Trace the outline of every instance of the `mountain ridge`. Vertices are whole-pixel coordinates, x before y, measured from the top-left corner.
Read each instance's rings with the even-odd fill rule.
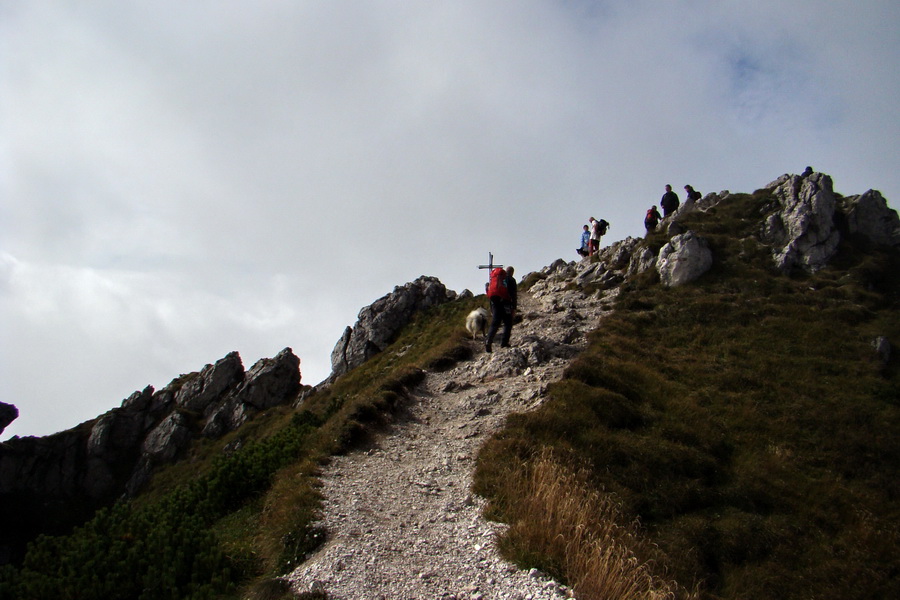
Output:
[[[664,233],[642,240],[631,238],[608,246],[596,257],[577,262],[556,261],[541,271],[525,276],[522,286],[532,303],[531,318],[517,326],[518,348],[507,356],[495,355],[488,360],[473,347],[455,369],[494,368],[472,376],[500,380],[523,377],[528,370],[564,357],[569,359],[584,341],[587,330],[597,325],[597,313],[585,318],[583,311],[610,311],[618,287],[633,277],[652,277],[666,287],[685,285],[702,276],[711,264],[693,259],[698,255],[713,252],[703,241],[705,237],[683,229],[683,218],[695,211],[708,211],[729,200],[741,201],[742,196],[721,192],[708,195],[694,205],[686,203],[675,217],[666,219],[661,225]],[[747,242],[747,252],[766,250],[776,268],[786,273],[815,272],[825,267],[837,250],[835,239],[855,237],[869,244],[879,244],[897,249],[900,233],[896,212],[890,210],[881,195],[871,190],[859,196],[838,199],[831,190],[831,177],[811,172],[798,176],[784,175],[765,187],[780,207],[766,206],[767,220],[758,226],[758,242]],[[370,330],[372,324],[361,319],[350,331],[366,341],[360,345],[371,358],[385,349],[370,340],[386,344],[392,336]],[[552,337],[528,328],[530,322],[538,322],[538,314],[557,323],[558,332]],[[444,301],[473,299],[471,294],[442,293]],[[456,388],[464,388],[472,382],[459,380],[440,392],[449,394]],[[881,352],[890,361],[890,338],[885,334]],[[333,356],[345,356],[338,348],[346,348],[346,331]],[[420,570],[421,581],[436,581],[436,577]],[[295,399],[301,401],[314,390],[307,389]],[[565,590],[557,585],[548,591],[555,594]],[[200,393],[209,387],[205,384],[195,386]],[[315,580],[323,587],[327,590],[326,582]],[[440,378],[444,375],[430,375],[425,378]],[[831,218],[822,218],[822,210]],[[462,589],[473,594],[482,592]]]

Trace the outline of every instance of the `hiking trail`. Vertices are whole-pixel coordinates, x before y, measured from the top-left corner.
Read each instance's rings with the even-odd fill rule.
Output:
[[[487,438],[501,427],[509,413],[532,410],[543,402],[548,384],[559,379],[569,362],[587,345],[586,335],[609,309],[611,292],[605,296],[585,294],[545,280],[519,293],[519,312],[524,318],[513,329],[511,348],[494,347],[494,353],[485,353],[482,338],[470,342],[475,349],[474,357],[444,372],[428,372],[425,380],[413,389],[406,411],[375,437],[370,446],[331,459],[322,471],[323,514],[319,524],[328,529],[328,540],[305,562],[286,576],[295,592],[320,592],[335,600],[464,599],[546,600],[572,597],[572,591],[534,569],[524,572],[500,557],[494,544],[504,525],[487,521],[480,515],[485,501],[470,491],[477,453]]]

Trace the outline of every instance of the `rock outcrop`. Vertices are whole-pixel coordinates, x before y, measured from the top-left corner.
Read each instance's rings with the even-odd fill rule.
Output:
[[[0,435],[5,429],[5,428],[17,418],[19,414],[17,408],[13,405],[0,402]]]
[[[395,287],[392,292],[382,297],[360,311],[357,322],[352,328],[348,326],[335,346],[331,356],[332,371],[331,380],[360,365],[386,347],[415,313],[455,299],[457,295],[445,287],[437,278],[423,276],[403,286]]]
[[[662,284],[668,287],[683,285],[697,279],[709,270],[713,262],[713,257],[706,240],[692,232],[692,230],[672,238],[660,251],[656,264],[656,268]]]
[[[778,268],[787,273],[798,268],[812,273],[824,267],[837,250],[841,238],[834,221],[836,203],[831,176],[809,170],[802,175],[785,175],[766,186],[778,200],[779,210],[772,214],[766,219],[761,236],[764,242],[772,246],[773,257]]]
[[[0,511],[13,522],[0,528],[0,565],[21,554],[24,542],[42,532],[53,533],[88,517],[92,511],[122,495],[135,495],[148,480],[156,466],[179,459],[194,440],[202,436],[217,438],[237,428],[253,415],[270,407],[295,401],[300,391],[300,360],[287,348],[273,358],[260,360],[245,374],[239,354],[234,352],[198,372],[182,376],[157,392],[150,386],[129,396],[122,404],[94,420],[55,435],[43,437],[13,438],[0,446]]]
[[[895,247],[900,247],[900,219],[897,212],[889,208],[886,201],[878,191],[869,190],[861,195],[848,197],[841,203],[846,219],[849,234],[862,236],[874,244]]]

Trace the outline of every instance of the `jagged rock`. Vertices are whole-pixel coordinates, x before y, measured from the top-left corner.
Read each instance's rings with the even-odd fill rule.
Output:
[[[142,454],[155,463],[164,462],[171,462],[181,451],[191,439],[191,431],[187,419],[183,413],[174,411],[146,436],[142,445]]]
[[[823,268],[836,251],[840,238],[838,230],[834,225],[835,201],[831,178],[827,175],[814,172],[805,176],[785,175],[768,186],[778,200],[780,210],[768,217],[763,227],[762,240],[773,246],[773,258],[778,268],[786,272],[796,268],[814,272]]]
[[[654,267],[658,256],[649,248],[645,246],[632,254],[628,267],[626,272],[629,276],[644,272]]]
[[[19,554],[27,541],[48,528],[68,527],[89,516],[92,511],[124,494],[134,495],[147,483],[156,465],[173,460],[183,453],[201,428],[209,437],[218,437],[234,429],[259,410],[295,400],[300,386],[299,361],[289,347],[273,358],[260,360],[245,376],[238,353],[232,353],[197,373],[178,378],[156,393],[150,385],[123,400],[120,406],[81,426],[47,437],[14,438],[0,446],[0,506],[21,516],[24,524],[15,531],[0,529],[0,557]]]
[[[244,382],[236,392],[236,397],[243,403],[261,410],[288,402],[298,393],[300,386],[300,360],[293,352],[291,348],[285,348],[273,358],[260,360],[248,371]]]
[[[144,390],[135,392],[121,403],[121,408],[137,411],[145,411],[150,405],[153,400],[154,387],[148,385]]]
[[[0,402],[0,433],[2,433],[8,425],[18,418],[19,413],[17,407],[13,405]]]
[[[621,270],[626,269],[631,259],[632,254],[641,241],[640,239],[629,236],[626,239],[611,245],[601,252],[601,261],[606,261],[608,270]]]
[[[410,283],[394,288],[393,292],[384,296],[360,311],[357,322],[354,327],[347,327],[331,354],[332,372],[330,380],[362,364],[367,360],[384,349],[394,338],[416,312],[453,300],[457,294],[448,290],[437,278],[423,276]]]
[[[220,397],[225,391],[241,382],[244,377],[244,371],[241,359],[237,352],[232,352],[213,364],[208,364],[198,373],[193,374],[182,385],[175,396],[176,405],[195,412],[203,412],[212,402]]]
[[[234,397],[230,397],[223,402],[216,405],[216,408],[210,413],[204,426],[201,432],[203,436],[215,439],[220,437],[231,431],[235,430],[249,419],[251,415],[251,407]]]
[[[869,190],[861,195],[848,198],[842,203],[847,222],[849,233],[862,235],[875,244],[886,245],[896,247],[900,246],[900,218],[895,210],[889,208],[886,201],[878,191]]]
[[[661,249],[656,263],[656,267],[663,285],[671,287],[685,284],[696,279],[706,272],[712,265],[712,254],[705,239],[698,236],[691,230],[686,233],[676,236]]]

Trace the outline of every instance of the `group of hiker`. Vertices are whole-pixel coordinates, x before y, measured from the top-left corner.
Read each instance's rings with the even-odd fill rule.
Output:
[[[664,210],[661,216],[655,204],[646,213],[644,222],[645,228],[649,233],[655,230],[661,220],[675,213],[681,204],[677,194],[673,191],[671,184],[665,185],[665,192],[660,201],[659,206]],[[690,185],[684,185],[686,199],[697,201],[701,198],[701,194]]]
[[[581,246],[576,250],[582,257],[591,256],[599,251],[600,239],[606,233],[610,226],[606,220],[602,219],[597,220],[595,217],[590,217],[589,224],[583,226],[583,230],[581,238]]]
[[[485,341],[485,351],[491,352],[494,339],[502,324],[501,347],[509,347],[510,336],[517,305],[517,287],[513,266],[493,268],[490,272],[490,281],[485,287],[491,307],[492,319]],[[610,227],[610,223],[603,219],[597,219],[592,216],[583,228],[579,247],[576,251],[583,257],[589,257],[599,252],[600,240]],[[667,184],[659,205],[664,210],[662,215],[654,204],[646,213],[644,224],[648,233],[654,231],[661,220],[675,213],[680,205],[679,197],[672,189],[672,185]],[[686,200],[699,200],[702,196],[690,185],[684,186]]]
[[[589,224],[583,226],[579,248],[575,249],[577,253],[583,257],[589,257],[599,252],[600,238],[606,233],[610,226],[607,220],[590,217]],[[678,196],[672,189],[671,184],[666,184],[664,193],[659,203],[663,211],[661,215],[656,204],[646,211],[644,222],[647,233],[654,232],[661,220],[674,214],[678,209],[681,203]],[[694,201],[701,199],[701,194],[690,185],[684,185],[685,198]]]

